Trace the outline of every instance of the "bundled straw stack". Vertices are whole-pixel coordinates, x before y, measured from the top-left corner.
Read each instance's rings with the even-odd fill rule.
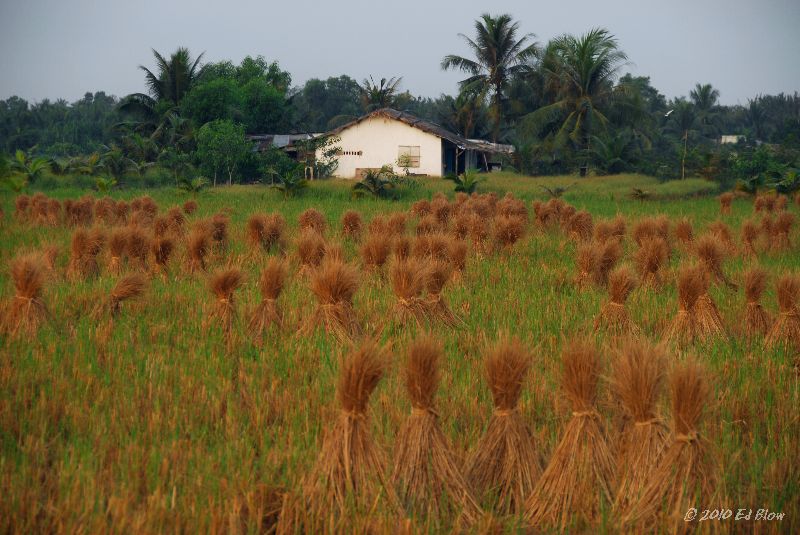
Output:
[[[337,524],[352,516],[353,507],[363,512],[373,510],[380,499],[398,514],[402,513],[402,506],[386,474],[386,456],[371,435],[368,408],[369,399],[386,371],[387,356],[374,340],[366,340],[347,356],[342,364],[336,389],[336,396],[340,409],[332,426],[327,428],[315,465],[303,484],[303,499],[299,502],[289,499],[285,501],[278,529],[278,533],[341,531],[345,527]]]
[[[755,267],[745,272],[744,279],[745,296],[747,302],[745,311],[744,326],[745,335],[749,338],[765,335],[768,331],[771,324],[771,320],[768,313],[763,307],[760,302],[761,297],[766,288],[767,282],[767,275],[766,271],[759,267]]]
[[[625,266],[621,266],[610,273],[608,279],[608,288],[609,300],[603,305],[594,325],[596,331],[602,329],[607,331],[614,335],[638,333],[640,329],[631,319],[625,304],[635,285],[631,270]]]
[[[351,339],[361,335],[362,331],[354,310],[352,301],[359,284],[358,270],[353,266],[334,258],[326,259],[311,275],[310,288],[317,299],[317,306],[307,322],[301,328],[301,332],[308,333],[313,332],[317,327],[322,326],[326,332],[344,340]]]
[[[440,427],[434,401],[440,378],[440,361],[442,357],[442,347],[429,335],[424,335],[410,344],[405,372],[405,387],[412,406],[411,414],[400,429],[396,440],[392,481],[400,489],[400,497],[408,508],[422,515],[434,515],[440,518],[446,518],[450,509],[460,513],[466,525],[472,525],[479,520],[481,513],[480,507],[461,472],[461,467]]]
[[[651,474],[638,499],[632,502],[620,519],[628,529],[639,531],[684,532],[693,527],[684,520],[686,512],[701,503],[717,503],[716,488],[717,471],[706,441],[698,432],[698,426],[704,407],[709,400],[709,390],[704,371],[696,362],[689,361],[678,366],[673,372],[671,378],[672,415],[673,423],[672,438],[655,469]]]
[[[624,413],[625,422],[619,443],[618,480],[614,509],[618,513],[626,510],[631,503],[639,498],[644,487],[663,454],[668,439],[668,428],[656,413],[656,406],[663,389],[666,355],[663,346],[654,346],[644,340],[632,338],[625,341],[617,348],[611,378],[611,387]]]
[[[562,355],[563,367],[562,386],[572,406],[572,414],[552,455],[549,463],[526,503],[525,519],[534,526],[566,530],[571,519],[576,518],[581,524],[592,523],[599,518],[604,504],[610,504],[613,498],[613,485],[616,464],[607,440],[601,417],[596,409],[597,386],[601,371],[600,359],[595,347],[587,341],[576,340],[568,345]]]
[[[0,319],[0,329],[13,338],[22,336],[33,337],[45,320],[50,317],[42,297],[42,292],[45,281],[45,269],[41,259],[38,255],[31,254],[15,258],[10,262],[10,272],[16,294],[11,298],[11,302],[7,304]]]
[[[765,347],[770,348],[781,345],[785,345],[800,349],[800,310],[797,305],[800,298],[800,276],[793,274],[785,274],[778,279],[776,286],[777,297],[779,308],[779,314],[775,322],[769,331],[765,340]]]
[[[410,322],[415,322],[422,325],[428,316],[428,307],[422,297],[426,284],[428,272],[426,263],[410,256],[410,258],[395,261],[390,268],[390,278],[393,291],[396,297],[396,303],[394,309],[394,316],[399,324],[404,325]]]
[[[285,262],[276,258],[270,258],[260,275],[258,285],[261,296],[261,301],[251,315],[248,325],[249,333],[259,347],[263,341],[264,334],[272,324],[279,328],[283,327],[283,315],[277,304],[277,300],[281,293],[286,279],[287,267]]]
[[[496,510],[503,513],[520,512],[523,508],[525,498],[529,495],[541,473],[540,459],[531,433],[518,410],[519,399],[531,364],[531,357],[518,339],[502,338],[486,354],[486,377],[493,396],[494,410],[486,430],[467,460],[467,477],[479,497],[490,492],[496,499]]]
[[[679,310],[667,328],[664,337],[666,341],[673,341],[681,345],[685,345],[694,341],[698,330],[695,312],[695,306],[699,298],[707,289],[707,284],[703,270],[697,266],[683,265],[679,270],[677,282],[678,300]]]

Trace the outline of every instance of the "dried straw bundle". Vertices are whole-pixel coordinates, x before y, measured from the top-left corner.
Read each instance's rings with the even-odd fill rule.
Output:
[[[413,203],[410,210],[411,214],[420,218],[423,218],[431,213],[431,203],[427,200],[423,199]]]
[[[714,221],[709,224],[707,228],[708,232],[722,244],[726,250],[732,253],[735,253],[736,247],[730,227],[724,221]]]
[[[648,236],[641,239],[640,245],[634,256],[642,287],[656,287],[661,285],[661,269],[668,259],[669,253],[669,247],[662,237],[656,236]]]
[[[492,393],[494,410],[486,430],[468,458],[466,465],[467,478],[479,498],[489,491],[497,500],[495,509],[500,512],[520,512],[526,499],[541,474],[541,465],[532,434],[518,410],[518,404],[522,389],[531,364],[531,357],[518,338],[508,339],[503,338],[488,350],[485,359],[487,380]]]
[[[731,213],[731,205],[734,199],[734,194],[731,192],[724,192],[719,197],[720,207],[720,211],[722,215],[727,215]]]
[[[131,227],[127,228],[126,255],[128,260],[135,268],[142,269],[146,269],[147,265],[148,255],[150,248],[150,238],[145,231],[137,227]]]
[[[281,329],[283,325],[283,314],[277,304],[277,300],[284,287],[287,274],[287,266],[285,261],[273,257],[269,259],[261,273],[258,284],[261,300],[251,315],[248,327],[249,334],[259,346],[262,342],[264,334],[272,324]]]
[[[387,232],[392,236],[399,236],[405,234],[407,219],[407,215],[402,212],[393,212],[388,218],[386,222]]]
[[[437,260],[450,262],[449,245],[451,238],[446,234],[438,232],[430,234],[418,236],[413,240],[412,252],[413,256],[422,259]]]
[[[68,278],[73,280],[90,278],[99,274],[99,269],[97,258],[102,249],[104,242],[104,234],[98,229],[93,229],[91,232],[81,228],[75,231],[72,237],[69,264],[67,270]]]
[[[460,239],[452,238],[448,241],[448,254],[453,270],[452,277],[455,281],[461,279],[466,268],[467,257],[468,253],[468,246],[466,242]]]
[[[704,283],[705,291],[700,295],[696,301],[692,312],[695,320],[695,335],[698,339],[703,340],[716,337],[727,338],[724,326],[723,321],[715,302],[709,293],[707,275],[704,274]]]
[[[747,304],[746,305],[744,326],[745,334],[748,338],[752,338],[758,335],[765,335],[768,331],[771,324],[771,319],[768,313],[763,307],[760,302],[761,297],[766,288],[767,282],[767,272],[763,269],[759,267],[754,267],[746,272],[744,276],[744,285]]]
[[[127,229],[121,228],[115,228],[110,233],[108,242],[109,260],[108,269],[111,274],[118,274],[121,269],[121,260],[127,248],[128,234]]]
[[[609,299],[602,307],[600,313],[596,319],[594,327],[596,331],[602,329],[608,331],[614,335],[638,333],[640,329],[632,320],[625,305],[628,297],[634,288],[635,284],[631,270],[626,266],[621,266],[610,273],[608,279],[608,289]]]
[[[564,351],[562,357],[563,366],[562,385],[572,407],[572,416],[568,422],[545,470],[526,503],[525,519],[532,524],[566,529],[574,514],[583,523],[591,523],[600,516],[603,502],[610,503],[613,498],[613,484],[616,464],[607,441],[601,418],[595,408],[597,388],[601,370],[600,358],[594,346],[586,341],[573,341]]]
[[[56,265],[60,250],[58,246],[51,244],[42,246],[42,257],[46,270],[51,278],[55,278],[57,275],[57,265]]]
[[[300,273],[307,274],[320,265],[325,255],[325,240],[318,232],[312,229],[308,229],[301,232],[300,236],[297,240],[297,251],[300,264]]]
[[[570,238],[579,241],[587,241],[591,239],[593,231],[593,222],[591,214],[584,210],[582,210],[575,213],[570,219],[567,225],[567,229],[569,233]]]
[[[187,239],[187,250],[186,269],[188,273],[192,274],[197,272],[206,270],[206,258],[211,247],[209,234],[204,228],[193,228]]]
[[[695,338],[697,330],[695,314],[695,305],[698,299],[707,289],[707,282],[701,267],[685,265],[679,269],[677,284],[679,310],[667,329],[664,335],[666,341],[674,341],[680,344],[691,343]]]
[[[228,227],[229,221],[228,216],[222,213],[217,213],[211,217],[211,237],[214,248],[220,253],[226,250],[228,245]]]
[[[785,210],[787,207],[789,200],[787,196],[783,194],[778,194],[775,200],[775,211],[779,212]]]
[[[342,236],[356,241],[360,240],[363,226],[361,215],[357,211],[351,210],[347,210],[343,215],[341,220]]]
[[[504,216],[500,215],[493,220],[492,231],[494,243],[497,250],[509,251],[524,235],[526,222],[521,217],[515,216]]]
[[[663,389],[665,371],[666,351],[662,345],[653,345],[641,339],[631,338],[622,342],[616,351],[616,357],[612,364],[611,388],[623,411],[626,424],[623,428],[620,443],[618,463],[618,483],[613,508],[619,513],[626,510],[632,502],[638,499],[652,472],[658,464],[667,443],[668,428],[656,413],[656,406]]]
[[[703,369],[695,362],[690,361],[678,366],[673,372],[670,380],[672,404],[673,439],[664,452],[657,467],[651,474],[638,499],[633,501],[621,517],[623,523],[627,528],[646,531],[684,532],[692,527],[683,520],[687,510],[699,503],[713,503],[716,498],[716,468],[711,457],[708,444],[698,432],[698,425],[704,407],[709,400],[709,390]]]
[[[392,238],[385,232],[383,233],[369,233],[360,247],[360,251],[364,268],[369,271],[373,271],[380,270],[387,261],[392,250]]]
[[[119,280],[112,290],[107,301],[96,314],[96,318],[106,313],[113,319],[117,317],[120,311],[122,302],[142,295],[148,283],[142,274],[134,273],[125,276]]]
[[[45,269],[40,256],[31,254],[14,258],[10,264],[10,273],[15,289],[15,294],[5,310],[0,321],[1,330],[13,338],[21,336],[33,337],[43,322],[50,317],[42,297],[42,292],[45,280]]]
[[[185,235],[185,231],[186,219],[180,207],[174,206],[167,211],[166,218],[168,225],[168,231],[177,237],[181,237]]]
[[[673,228],[673,234],[677,241],[681,243],[685,247],[691,246],[694,240],[694,235],[692,223],[688,218],[680,218],[675,224]]]
[[[449,511],[454,508],[460,512],[467,525],[475,524],[481,516],[480,507],[464,477],[459,463],[439,425],[434,399],[440,380],[439,363],[442,357],[442,346],[430,335],[424,335],[410,344],[405,374],[405,387],[412,406],[411,413],[398,432],[394,449],[394,465],[391,482],[400,490],[400,497],[406,506],[422,515],[434,515],[439,518],[446,518]]]
[[[451,213],[451,207],[446,197],[437,195],[433,199],[431,203],[431,208],[432,214],[436,219],[441,229],[445,229],[448,225]]]
[[[407,258],[410,256],[411,248],[411,241],[409,237],[403,235],[396,237],[393,241],[393,255],[396,260],[402,260]]]
[[[501,200],[497,202],[497,214],[501,216],[522,218],[527,226],[529,219],[529,213],[524,201],[516,198],[514,196],[511,192],[507,192]]]
[[[470,226],[469,235],[472,242],[473,250],[476,254],[481,255],[485,254],[487,251],[487,239],[489,235],[489,220],[477,214],[473,214],[470,218]]]
[[[173,238],[167,237],[153,239],[151,243],[151,251],[155,262],[153,265],[153,272],[165,276],[168,270],[168,265],[174,246]]]
[[[426,263],[414,257],[393,262],[389,273],[393,291],[397,299],[394,309],[395,320],[403,326],[412,320],[421,325],[428,317],[428,306],[421,296],[426,286],[428,274],[428,267]]]
[[[606,285],[608,281],[608,276],[610,272],[614,267],[622,255],[622,247],[620,244],[621,240],[616,239],[607,241],[599,246],[599,256],[596,270],[594,274],[594,280],[595,284],[602,286]]]
[[[319,211],[313,208],[308,208],[298,216],[298,226],[301,231],[309,230],[313,230],[323,236],[327,228],[327,223],[323,214]]]
[[[336,389],[336,396],[340,409],[333,425],[328,427],[323,437],[321,448],[314,467],[303,482],[303,498],[300,505],[285,501],[278,529],[279,533],[338,531],[346,531],[337,523],[353,517],[354,508],[364,513],[373,511],[377,501],[382,501],[398,514],[402,514],[402,506],[386,474],[386,455],[371,435],[368,408],[369,399],[385,372],[387,365],[387,353],[372,340],[365,340],[359,347],[351,352],[343,361]]]
[[[29,214],[29,210],[31,202],[31,197],[25,194],[20,194],[15,199],[15,209],[14,216],[18,221],[23,222],[27,221]]]
[[[791,248],[790,237],[791,230],[795,217],[791,212],[786,211],[782,211],[778,213],[772,228],[772,246],[774,250],[787,250]]]
[[[417,236],[428,234],[436,232],[440,229],[440,225],[435,215],[432,214],[421,217],[416,227],[415,232]]]
[[[460,324],[461,320],[454,314],[448,305],[442,294],[443,289],[446,283],[450,280],[453,269],[449,263],[439,260],[431,260],[428,265],[426,284],[428,295],[426,302],[427,314],[431,319],[439,321],[450,327],[454,327]]]
[[[247,244],[251,247],[251,250],[259,249],[263,246],[263,242],[265,230],[266,218],[265,214],[252,214],[247,220],[245,230]]]
[[[754,212],[773,212],[775,208],[776,195],[769,193],[765,194],[758,194],[754,201]]]
[[[780,345],[786,345],[793,346],[796,350],[800,348],[800,311],[797,306],[800,299],[800,277],[796,274],[785,274],[778,279],[776,286],[777,297],[779,308],[779,315],[765,339],[765,347],[770,348]]]
[[[737,285],[730,280],[724,273],[722,269],[722,264],[724,260],[724,251],[717,238],[711,235],[706,234],[697,239],[695,245],[695,252],[704,270],[709,278],[723,283],[729,288],[736,289]]]
[[[152,223],[152,229],[154,237],[163,237],[167,235],[169,228],[169,224],[167,218],[164,216],[157,216]]]
[[[741,240],[744,247],[744,252],[749,256],[757,256],[757,242],[760,230],[758,224],[752,219],[747,219],[742,222],[741,229]]]
[[[49,199],[47,206],[47,224],[51,226],[58,226],[60,222],[61,216],[61,204],[58,200],[54,199]]]
[[[183,210],[186,215],[191,215],[195,213],[198,207],[198,203],[194,200],[188,200],[182,205]]]
[[[361,335],[362,331],[353,309],[352,301],[359,284],[358,270],[354,266],[335,259],[326,259],[311,275],[310,287],[318,302],[315,310],[301,330],[301,332],[310,333],[320,326],[324,327],[325,331],[342,339],[352,339]]]
[[[118,224],[127,224],[130,211],[130,207],[128,203],[122,200],[116,202],[115,207],[115,217]]]
[[[451,233],[457,238],[463,240],[467,238],[470,232],[471,218],[471,214],[464,210],[460,210],[452,220]]]
[[[575,279],[575,284],[580,287],[586,286],[596,280],[596,274],[600,260],[601,249],[599,248],[602,246],[594,242],[584,243],[578,245],[576,251],[576,261],[577,273]]]
[[[237,268],[229,268],[215,271],[209,279],[209,287],[216,298],[216,300],[213,306],[211,316],[217,319],[221,324],[229,349],[231,345],[233,326],[236,313],[234,297],[234,292],[242,285],[244,278],[243,273]]]

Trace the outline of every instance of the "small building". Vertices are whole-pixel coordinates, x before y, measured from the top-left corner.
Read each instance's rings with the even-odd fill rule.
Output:
[[[721,135],[719,142],[721,144],[736,144],[742,141],[742,142],[746,141],[746,136],[742,135]]]
[[[254,143],[254,150],[260,152],[266,151],[272,148],[282,149],[289,157],[296,161],[301,157],[299,142],[308,141],[323,134],[315,133],[303,133],[301,134],[260,134],[247,136],[249,140]]]
[[[466,169],[476,169],[490,171],[500,167],[499,156],[513,154],[513,146],[493,143],[482,140],[467,139],[440,126],[407,113],[384,107],[330,131],[326,134],[339,137],[338,167],[334,175],[341,178],[360,178],[365,170],[378,169],[387,164],[398,170],[408,167],[409,174],[439,177],[449,174],[460,174]]]

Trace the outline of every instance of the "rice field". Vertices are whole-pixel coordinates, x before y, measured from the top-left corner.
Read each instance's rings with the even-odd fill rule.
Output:
[[[226,186],[196,195],[197,211],[174,210],[193,198],[172,189],[112,192],[114,202],[151,196],[163,224],[130,211],[125,224],[69,225],[61,211],[53,222],[15,213],[15,196],[1,193],[0,294],[5,329],[0,339],[0,527],[3,533],[75,532],[407,532],[513,532],[526,530],[628,532],[638,525],[657,532],[695,528],[728,532],[791,533],[800,529],[800,346],[747,331],[754,265],[763,268],[763,294],[756,297],[772,324],[797,320],[797,290],[787,277],[779,297],[776,287],[781,276],[800,273],[800,234],[791,216],[784,236],[775,221],[799,213],[797,203],[739,197],[720,202],[714,185],[697,179],[662,183],[643,176],[527,178],[500,172],[481,185],[481,193],[496,192],[496,200],[455,198],[449,182],[422,179],[397,200],[351,199],[346,181],[315,182],[302,197],[286,199],[264,186]],[[664,440],[684,452],[702,442],[700,496],[686,502],[699,511],[732,509],[731,519],[688,523],[638,505],[618,512],[616,492],[628,423],[616,388],[621,372],[616,359],[638,343],[644,355],[662,354],[664,381],[646,412],[664,425]],[[408,497],[421,489],[394,480],[397,443],[416,443],[404,425],[415,415],[406,385],[419,385],[424,372],[409,380],[409,347],[422,342],[440,374],[426,401],[415,400],[414,410],[436,411],[423,425],[439,427],[459,474],[450,488],[467,488],[478,509],[462,496],[430,508]],[[565,481],[595,481],[569,466],[559,444],[564,436],[574,436],[573,448],[604,443],[613,462],[564,514],[544,494],[557,495]],[[37,328],[9,327],[20,315],[12,260],[29,254],[44,267],[40,300],[47,310]],[[438,291],[430,285],[431,262],[416,232],[439,236],[468,245],[463,272],[446,260]],[[690,335],[672,323],[692,291],[715,305],[722,332],[697,321]],[[613,329],[594,328],[610,294],[627,312],[636,339],[620,340]],[[252,214],[281,214],[286,228],[266,252],[250,231]],[[499,454],[514,470],[500,476],[487,460],[478,462],[476,448],[494,447],[493,434],[525,443]],[[326,497],[331,481],[311,481],[324,463],[339,477],[364,477],[364,485],[343,487],[341,503]],[[350,437],[365,441],[366,461],[349,471],[339,466],[342,443],[329,437]],[[670,392],[703,410],[687,430],[674,426]],[[97,246],[96,267],[71,257],[80,231],[91,249],[93,232],[105,237]],[[114,253],[111,238],[115,228],[137,227],[142,243]],[[488,216],[473,217],[459,241],[457,214],[461,205],[490,206]],[[254,338],[253,311],[279,308],[282,326],[264,323]],[[610,227],[624,219],[624,234],[605,250],[597,228]],[[342,390],[363,388],[358,399],[366,410],[341,409]],[[160,263],[153,235],[170,236],[175,249]],[[343,235],[341,221],[347,210],[360,214],[360,229]],[[76,200],[86,192],[66,188],[46,192],[49,199]],[[589,219],[546,214],[555,205],[589,213]],[[421,199],[433,200],[449,217],[422,214]],[[549,202],[542,186],[567,188],[560,203]],[[452,316],[430,313],[430,296],[439,296]],[[400,211],[407,216],[403,232],[389,228],[386,222]],[[303,217],[310,230],[301,233],[297,219],[311,207],[324,218]],[[756,520],[759,508],[783,514],[782,520]],[[603,465],[607,461],[589,454],[580,471]],[[508,191],[515,199],[504,216],[497,208]],[[529,483],[517,486],[516,474],[533,466]],[[499,412],[516,420],[495,432]],[[215,238],[214,215],[225,228],[225,240]],[[750,519],[735,520],[738,509],[753,510]],[[631,188],[647,191],[644,200],[630,198]],[[691,279],[689,264],[706,274]],[[655,505],[666,499],[655,484]],[[364,382],[341,379],[347,371]],[[373,470],[385,456],[383,475]],[[423,282],[410,280],[424,270]]]

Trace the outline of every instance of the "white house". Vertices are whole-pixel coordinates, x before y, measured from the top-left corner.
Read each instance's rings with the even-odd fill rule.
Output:
[[[341,149],[338,155],[338,167],[334,175],[343,178],[360,178],[363,172],[370,169],[378,169],[387,164],[399,171],[406,163],[410,173],[437,177],[452,173],[458,174],[469,168],[488,170],[499,167],[496,155],[513,153],[513,146],[491,143],[487,141],[466,139],[435,124],[418,118],[405,112],[384,108],[365,115],[326,134],[338,136],[340,140],[337,144]]]

